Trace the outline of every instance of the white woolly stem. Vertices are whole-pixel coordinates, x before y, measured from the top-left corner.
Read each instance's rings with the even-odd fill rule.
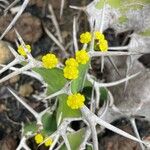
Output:
[[[25,71],[21,73],[24,74],[34,78],[38,80],[43,83],[44,83],[44,78],[43,80],[42,76],[40,76],[37,72],[31,71]],[[9,68],[9,69],[15,71],[17,71],[21,68],[11,67]],[[6,65],[4,65],[0,64],[1,67],[6,67]]]
[[[63,135],[62,133],[62,136],[64,140],[65,144],[67,148],[67,150],[71,150],[70,144],[68,140],[67,135],[65,132]]]
[[[90,105],[90,108],[91,112],[95,112],[95,105],[94,92],[94,88],[95,90],[94,86],[94,84],[92,90]]]
[[[46,100],[51,99],[57,96],[65,93],[64,89],[62,89],[50,95],[43,99]]]
[[[79,150],[85,150],[86,148],[86,146],[91,134],[91,130],[88,128],[85,133],[85,135],[84,139],[79,148]]]
[[[51,146],[50,146],[49,150],[53,150],[53,149],[58,141],[60,136],[61,135],[57,135],[54,140]]]
[[[140,143],[146,144],[145,142],[140,140],[126,132],[106,122],[99,118],[94,114],[85,106],[83,106],[81,110],[82,113],[87,122],[89,123],[93,122],[91,123],[95,123],[95,125],[98,124],[101,126],[102,126],[114,132],[127,138]]]
[[[73,9],[85,11],[86,7],[81,7],[70,5],[69,7]]]
[[[75,16],[73,20],[73,41],[75,52],[80,49],[78,47],[77,36],[77,30],[76,32],[77,22],[76,24],[77,20]]]
[[[15,149],[17,150],[21,150],[23,148],[26,150],[31,150],[26,143],[26,139],[27,141],[26,137],[23,136],[21,139],[21,140],[17,148]]]
[[[92,137],[93,145],[94,150],[98,150],[98,141],[97,134],[96,130],[95,123],[91,122],[90,125]]]
[[[101,20],[100,31],[102,34],[103,30],[104,23],[105,9],[105,2],[104,0],[104,5],[102,11]],[[104,56],[101,56],[101,71],[103,74],[104,64]]]
[[[98,87],[96,83],[95,85],[95,89],[96,95],[96,102],[95,102],[97,110],[99,108],[100,100],[100,94],[101,94],[99,90],[100,89],[99,85]]]
[[[111,51],[105,52],[100,52],[90,51],[89,53],[90,57],[94,57],[107,56],[121,56],[125,55],[123,56],[134,55],[141,55],[141,53],[135,52],[109,52]]]
[[[141,140],[141,138],[138,131],[135,120],[135,118],[131,118],[130,121],[135,134],[138,139]],[[139,143],[141,148],[141,150],[145,150],[145,148],[142,143]]]
[[[109,83],[100,83],[98,82],[94,83],[98,85],[96,86],[103,87],[109,87],[113,86],[118,85],[127,81],[137,76],[141,73],[143,73],[141,71],[139,72],[127,77],[120,80]],[[91,77],[89,77],[91,76],[87,74],[87,78],[93,85],[94,81]]]
[[[108,50],[128,50],[129,46],[121,46],[119,47],[109,47]]]

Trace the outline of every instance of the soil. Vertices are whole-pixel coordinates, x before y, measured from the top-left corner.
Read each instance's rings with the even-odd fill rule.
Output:
[[[70,0],[66,1],[64,8],[64,12],[61,20],[59,16],[60,8],[60,0],[31,0],[28,6],[17,22],[15,27],[21,35],[25,42],[31,44],[33,49],[32,53],[34,57],[39,57],[44,54],[52,50],[57,50],[56,54],[60,56],[63,55],[59,49],[54,43],[47,35],[44,31],[44,27],[46,27],[56,36],[56,31],[54,27],[52,22],[47,15],[49,14],[48,3],[52,5],[58,21],[61,32],[66,48],[70,55],[72,55],[70,43],[72,36],[72,24],[73,16],[80,16],[79,27],[79,32],[88,30],[89,26],[86,20],[85,14],[69,8],[69,5],[84,6],[92,0]],[[20,131],[22,122],[28,122],[34,120],[33,116],[21,105],[16,101],[8,91],[7,88],[12,88],[18,92],[30,106],[39,111],[44,110],[44,104],[36,99],[33,95],[40,95],[38,94],[45,90],[40,82],[30,77],[24,75],[20,75],[15,78],[11,79],[0,86],[0,150],[15,150],[19,142],[21,133]],[[111,132],[106,130],[105,134],[99,136],[99,144],[100,150],[140,150],[139,145],[131,141],[121,137]],[[120,45],[124,38],[128,33],[124,33],[120,35],[116,36],[114,29],[110,29],[105,32],[106,38],[108,39],[110,46],[116,46]],[[150,123],[140,120],[137,121],[138,128],[142,137],[148,137],[150,134]],[[6,16],[0,15],[0,33],[1,35],[12,19],[13,19],[14,15],[9,11]],[[98,59],[93,59],[92,64],[93,68],[90,72],[100,79],[105,78],[105,74],[100,74],[100,63]],[[114,124],[121,128],[129,133],[134,134],[130,126],[129,122],[124,119],[119,119]],[[4,38],[3,40],[8,42],[15,46],[16,37],[13,28]],[[149,61],[144,61],[146,56],[149,60],[148,55],[141,57],[140,61],[142,61],[146,66],[150,66]],[[31,142],[30,141],[31,149],[35,150],[35,143]],[[2,78],[12,71],[6,71],[0,77]],[[19,6],[23,2],[22,0],[16,5]],[[39,150],[45,150],[45,147],[40,147]],[[12,0],[9,2],[13,2]],[[0,12],[3,13],[3,11]]]

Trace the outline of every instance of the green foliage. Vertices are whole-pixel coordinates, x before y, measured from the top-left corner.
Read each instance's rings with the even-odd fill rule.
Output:
[[[108,96],[108,92],[106,88],[100,88],[100,101],[102,102],[106,101]]]
[[[79,147],[80,145],[83,141],[85,133],[85,129],[82,129],[74,133],[71,133],[67,135],[68,137],[69,142],[71,147],[71,150],[79,150]],[[60,150],[67,150],[66,146],[64,144]]]
[[[121,5],[121,0],[107,0],[107,2],[111,7],[115,8],[119,8]],[[105,0],[100,0],[96,5],[95,7],[98,9],[102,9],[104,5]]]
[[[67,79],[65,79],[63,75],[63,71],[60,69],[56,68],[52,69],[38,68],[34,68],[33,70],[41,75],[46,83],[48,84],[47,94],[49,95],[58,91],[63,88],[67,81]]]
[[[42,119],[43,127],[42,134],[45,135],[49,135],[54,132],[57,128],[56,122],[56,118],[55,116],[48,113],[47,113],[43,115]],[[36,133],[38,130],[37,124],[35,121],[30,123],[25,124],[24,129],[24,134],[31,133],[29,132],[33,133]]]
[[[92,86],[86,86],[85,88],[84,86],[82,93],[85,97],[86,98],[86,102],[89,102],[91,100],[92,90]]]
[[[57,119],[57,123],[61,114],[62,119],[61,117],[61,121],[63,121],[64,118],[70,118],[77,117],[81,117],[81,113],[80,110],[74,110],[69,107],[68,106],[66,100],[67,102],[67,95],[64,94],[64,95],[59,96],[59,103],[57,111],[57,115],[56,119],[57,117],[56,121]]]
[[[143,32],[139,33],[140,35],[145,36],[150,36],[150,29],[148,29]]]
[[[24,129],[24,133],[25,135],[29,133],[33,133],[32,134],[37,132],[38,128],[36,122],[35,121],[30,123],[25,124]]]
[[[84,85],[85,80],[85,76],[89,67],[89,63],[88,63],[84,65],[79,65],[79,74],[78,78],[72,81],[71,85],[71,89],[72,93],[76,93],[82,90]]]
[[[56,130],[57,130],[56,118],[55,114],[51,115],[49,113],[45,113],[47,114],[43,115],[42,120],[43,126],[43,130],[42,131],[43,135],[49,135],[55,131]]]

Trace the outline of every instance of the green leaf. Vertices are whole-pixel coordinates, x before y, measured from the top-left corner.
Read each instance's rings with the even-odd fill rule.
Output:
[[[92,90],[92,86],[86,86],[88,87],[84,87],[82,93],[85,97],[87,103],[88,102],[91,100]]]
[[[119,8],[121,4],[121,0],[107,0],[107,5],[108,3],[111,7],[115,8]],[[95,7],[98,9],[102,9],[104,5],[105,0],[100,0],[96,5]]]
[[[71,85],[71,89],[72,93],[76,93],[82,90],[84,85],[85,80],[85,76],[89,67],[89,63],[88,63],[84,65],[79,65],[79,74],[78,78],[72,81]]]
[[[100,88],[100,100],[102,103],[107,100],[108,94],[108,92],[106,88]]]
[[[24,125],[24,133],[25,135],[29,133],[29,132],[33,134],[34,132],[35,134],[38,129],[36,122],[34,121],[35,122],[28,123]]]
[[[140,33],[140,35],[145,36],[150,36],[150,29],[148,29]]]
[[[93,147],[89,145],[87,145],[86,150],[93,150]]]
[[[56,129],[57,131],[56,117],[54,114],[52,115],[48,113],[44,114],[44,116],[42,118],[43,128],[43,132],[42,130],[43,135],[49,135],[55,131]]]
[[[124,23],[128,21],[127,17],[123,15],[124,16],[119,17],[119,23],[123,24]]]
[[[83,140],[84,140],[85,130],[86,129],[82,129],[74,133],[72,133],[67,135],[71,148],[71,150],[79,150],[79,147]],[[59,149],[62,150],[67,150],[66,146],[64,145]]]
[[[65,118],[66,118],[81,117],[81,113],[80,110],[75,110],[77,109],[74,110],[69,107],[68,108],[67,102],[67,98],[68,96],[64,94],[64,95],[59,96],[59,103],[57,111],[57,118],[56,116],[57,124],[60,116],[61,115],[62,119],[61,117],[61,121]]]
[[[50,113],[45,113],[42,118],[43,127],[42,134],[45,135],[49,135],[54,132],[57,128],[56,122],[56,118],[55,115],[49,114]],[[32,133],[32,134],[37,132],[38,129],[36,121],[33,122],[25,124],[24,129],[24,134],[26,134],[30,132]]]
[[[67,79],[65,79],[63,75],[63,71],[60,69],[56,68],[52,69],[38,68],[34,68],[33,70],[41,75],[46,83],[48,84],[48,89],[47,94],[49,95],[58,91],[63,88],[67,81]]]

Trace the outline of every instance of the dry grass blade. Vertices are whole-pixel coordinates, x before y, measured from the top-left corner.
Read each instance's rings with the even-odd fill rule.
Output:
[[[32,77],[38,80],[42,83],[44,83],[44,81],[42,77],[37,73],[33,71],[25,71],[21,73],[24,74],[28,76]],[[10,67],[8,68],[13,71],[17,71],[21,68]],[[6,67],[6,65],[4,65],[0,64],[1,67]]]
[[[26,71],[32,68],[33,68],[32,64],[29,64],[13,72],[1,79],[0,78],[0,83],[2,83],[8,80],[13,77],[18,76],[16,75],[22,74],[22,72]]]
[[[16,0],[10,4],[4,11],[4,13],[5,15],[8,11],[10,9],[20,1],[21,0]]]
[[[50,5],[49,3],[48,8],[51,14],[51,18],[56,29],[56,33],[59,41],[61,43],[63,43],[63,38],[62,38],[60,30],[59,25],[54,12],[53,8],[51,4]]]
[[[62,17],[64,8],[65,2],[65,0],[61,0],[60,13],[60,19]]]
[[[12,89],[8,88],[9,92],[23,105],[29,112],[33,114],[36,119],[38,115],[38,113],[30,106],[22,99],[15,93]]]
[[[0,2],[2,2],[6,4],[7,5],[9,5],[9,1],[5,0],[0,0]]]
[[[3,38],[10,30],[14,25],[25,9],[27,5],[29,2],[29,0],[24,0],[24,1],[20,9],[14,18],[6,29],[0,37],[0,40],[4,39]]]
[[[115,70],[119,76],[120,78],[121,76],[121,75],[118,68],[114,62],[112,57],[109,56],[107,57],[109,61],[112,65]]]
[[[44,29],[46,33],[50,38],[51,39],[55,42],[55,43],[66,55],[66,52],[64,47],[56,38],[45,26]]]
[[[131,118],[130,121],[135,134],[138,139],[141,140],[138,130],[136,125],[135,118]],[[141,150],[145,150],[145,148],[142,143],[139,143],[141,148]]]

